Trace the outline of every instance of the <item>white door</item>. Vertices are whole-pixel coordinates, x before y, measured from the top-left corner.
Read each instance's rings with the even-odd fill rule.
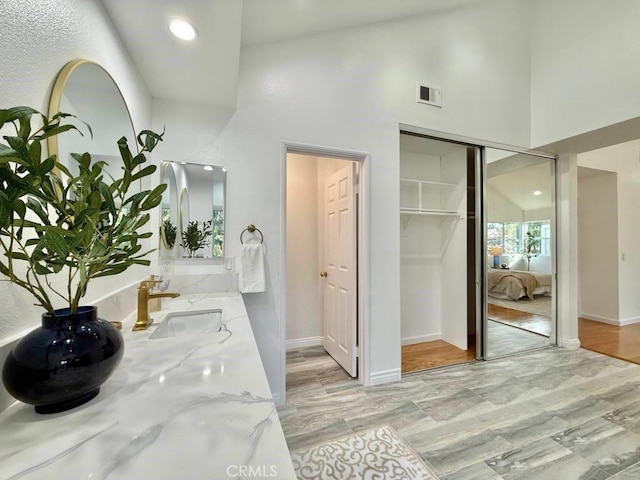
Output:
[[[354,193],[355,163],[351,163],[325,179],[324,194],[324,233],[325,269],[321,274],[325,281],[324,294],[325,304],[323,321],[324,329],[323,347],[352,377],[357,376],[357,280],[356,197]]]

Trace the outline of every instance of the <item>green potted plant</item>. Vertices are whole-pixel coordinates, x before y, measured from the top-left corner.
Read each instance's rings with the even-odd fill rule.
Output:
[[[96,308],[79,304],[91,279],[122,273],[132,265],[150,265],[140,241],[153,235],[141,230],[150,220],[149,211],[159,204],[166,185],[162,184],[153,189],[129,194],[130,185],[156,172],[155,165],[142,166],[146,162],[145,153],[153,150],[163,136],[150,131],[142,131],[137,138],[141,151],[133,155],[124,136],[118,142],[122,165],[122,177],[112,179],[104,169],[106,162],[93,161],[89,153],[72,155],[80,171],[75,176],[52,155],[43,155],[43,140],[78,128],[61,122],[70,114],[59,113],[50,118],[27,106],[0,110],[0,128],[13,126],[16,134],[3,136],[5,143],[0,143],[0,253],[0,271],[8,280],[25,289],[35,298],[35,304],[44,308],[42,326],[24,337],[7,357],[3,369],[3,381],[9,393],[23,402],[34,404],[39,412],[46,413],[64,410],[85,402],[97,394],[101,385],[116,367],[123,354],[121,333],[109,323],[98,318]],[[54,308],[63,301],[65,308]],[[33,129],[36,122],[42,126]]]
[[[209,245],[210,245],[210,238],[213,232],[211,231],[212,220],[202,222],[194,221],[189,222],[186,229],[181,232],[182,241],[181,245],[185,250],[189,258],[193,257],[196,251]],[[200,223],[202,223],[202,229],[198,228]]]

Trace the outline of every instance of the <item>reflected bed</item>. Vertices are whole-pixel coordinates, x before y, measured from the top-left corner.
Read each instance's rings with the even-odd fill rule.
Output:
[[[488,295],[493,297],[506,299],[517,300],[524,297],[532,300],[534,295],[551,294],[552,282],[551,274],[546,273],[519,271],[520,270],[497,269],[492,268],[488,270],[487,279],[487,285]]]

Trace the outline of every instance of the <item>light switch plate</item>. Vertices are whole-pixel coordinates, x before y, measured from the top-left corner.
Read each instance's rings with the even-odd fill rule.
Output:
[[[226,270],[230,271],[234,271],[234,265],[235,261],[234,257],[225,257],[225,262]]]
[[[159,265],[161,274],[173,274],[173,262],[168,260],[162,260]]]

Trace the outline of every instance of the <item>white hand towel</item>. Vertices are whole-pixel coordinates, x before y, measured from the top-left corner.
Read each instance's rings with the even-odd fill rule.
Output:
[[[262,244],[244,244],[241,256],[241,268],[239,274],[239,288],[241,293],[251,293],[264,292],[266,287],[264,263],[264,252]]]

